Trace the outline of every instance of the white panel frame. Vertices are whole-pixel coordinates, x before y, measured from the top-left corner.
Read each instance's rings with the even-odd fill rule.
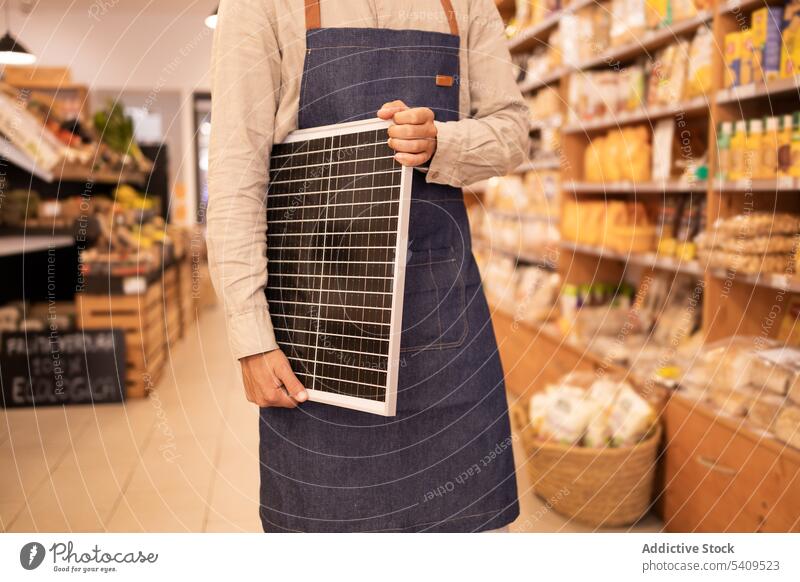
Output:
[[[400,351],[406,262],[407,258],[408,234],[413,168],[403,166],[401,172],[400,194],[398,220],[398,232],[393,273],[394,279],[390,320],[390,338],[389,342],[386,396],[385,401],[378,401],[337,394],[308,388],[309,400],[388,417],[395,416],[400,368]],[[290,143],[346,134],[382,129],[392,126],[392,122],[376,119],[364,120],[293,131],[280,143]]]

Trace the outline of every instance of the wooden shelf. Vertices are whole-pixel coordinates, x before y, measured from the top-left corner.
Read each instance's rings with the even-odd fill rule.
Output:
[[[487,213],[493,216],[502,217],[500,218],[516,219],[521,221],[542,222],[547,222],[553,224],[558,224],[559,220],[559,216],[555,214],[534,213],[508,210],[488,209]]]
[[[625,262],[625,263],[650,269],[658,269],[701,277],[706,273],[697,261],[685,261],[669,257],[660,256],[654,253],[626,253],[600,247],[569,241],[561,241],[561,248],[573,252],[587,254],[605,259]]]
[[[0,256],[12,256],[29,253],[45,251],[54,248],[63,248],[75,245],[74,237],[58,235],[54,236],[40,235],[31,235],[21,236],[15,235],[13,236],[0,236]]]
[[[726,2],[720,1],[720,5],[718,7],[718,13],[721,15],[725,15],[737,12],[748,12],[766,5],[776,5],[782,3],[778,0],[730,0]]]
[[[670,106],[657,106],[631,112],[624,112],[589,121],[581,121],[565,125],[562,131],[566,134],[586,133],[601,130],[606,130],[625,125],[671,117],[683,114],[690,115],[708,111],[709,105],[704,97],[697,98]]]
[[[675,42],[677,37],[687,35],[694,32],[702,25],[712,19],[713,15],[712,11],[701,11],[694,17],[677,22],[667,27],[646,32],[637,40],[618,47],[613,47],[596,57],[582,62],[575,66],[574,70],[585,70],[604,65],[613,66],[620,62],[629,61],[639,56],[647,54]]]
[[[715,180],[713,183],[714,190],[720,192],[791,192],[800,189],[800,180],[792,178],[786,178],[777,180],[745,180],[727,181]]]
[[[553,155],[554,156],[543,156],[536,158],[524,163],[517,168],[515,172],[518,173],[523,173],[529,171],[554,170],[560,169],[561,161],[557,156]]]
[[[781,274],[764,273],[758,274],[750,274],[739,272],[732,272],[725,269],[711,269],[710,274],[718,279],[729,279],[740,283],[780,290],[793,293],[800,293],[800,278]]]
[[[53,182],[53,177],[52,172],[41,167],[30,157],[4,138],[0,138],[0,157],[30,174],[38,178],[47,182]]]
[[[541,78],[535,79],[526,79],[519,84],[520,91],[523,93],[527,93],[535,91],[545,87],[553,85],[560,81],[570,70],[565,67],[559,67],[549,74]]]
[[[543,249],[539,252],[523,249],[510,249],[486,240],[485,237],[473,236],[473,245],[486,250],[492,253],[496,253],[510,257],[519,262],[537,266],[549,270],[554,270],[556,266],[555,262],[549,259],[546,255],[550,254],[557,255],[557,248],[549,249]]]
[[[563,16],[573,13],[583,8],[594,4],[597,0],[575,0],[572,4],[560,10],[553,12],[538,23],[523,29],[508,41],[509,52],[516,53],[532,51],[541,41],[545,39],[557,28],[560,21]]]
[[[716,102],[719,104],[737,104],[743,101],[787,95],[793,93],[797,96],[800,91],[800,76],[788,79],[781,79],[767,83],[757,83],[725,89],[716,93]]]
[[[544,119],[538,120],[530,120],[530,131],[540,131],[544,129],[554,128],[558,128],[562,126],[563,119],[562,115],[558,114]]]
[[[626,182],[606,182],[598,183],[573,181],[566,184],[565,189],[574,193],[623,194],[647,194],[703,192],[707,191],[707,181],[698,181],[692,183],[685,181],[657,182],[642,182],[638,183]]]
[[[142,173],[130,170],[112,171],[97,171],[66,166],[62,169],[56,168],[54,178],[63,182],[81,182],[101,184],[107,184],[130,183],[140,185],[144,184],[145,177]]]

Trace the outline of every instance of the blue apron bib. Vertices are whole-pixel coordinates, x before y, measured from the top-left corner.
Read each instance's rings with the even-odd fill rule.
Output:
[[[260,414],[261,518],[264,531],[345,532],[384,531],[472,532],[504,527],[518,516],[517,491],[503,374],[488,309],[471,249],[470,232],[462,194],[458,188],[426,183],[423,172],[414,171],[396,417],[386,418],[308,401],[295,409],[264,408]],[[319,29],[319,3],[306,0],[307,46],[299,109],[300,129],[375,117],[382,104],[399,99],[411,107],[430,107],[439,121],[458,120],[459,39],[450,1],[442,0],[453,34],[420,31],[352,28]],[[453,78],[452,86],[437,81],[437,75]]]

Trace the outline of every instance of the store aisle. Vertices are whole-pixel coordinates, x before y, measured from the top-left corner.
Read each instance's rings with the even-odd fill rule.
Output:
[[[204,312],[198,322],[191,326],[187,337],[171,351],[169,370],[150,399],[129,401],[125,406],[109,405],[3,411],[3,426],[0,435],[0,531],[261,531],[258,516],[257,410],[245,400],[237,376],[238,370],[229,357],[221,309]],[[519,471],[523,513],[511,531],[583,531],[589,529],[567,521],[550,510],[531,492],[524,471]],[[646,519],[634,529],[652,531],[660,527],[656,519]]]

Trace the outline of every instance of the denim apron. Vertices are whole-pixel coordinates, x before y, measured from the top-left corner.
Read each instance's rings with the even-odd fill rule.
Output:
[[[264,531],[343,532],[384,531],[415,532],[468,532],[495,529],[511,523],[518,515],[517,490],[503,375],[488,309],[471,249],[470,232],[461,190],[426,182],[424,172],[414,171],[396,417],[388,418],[307,401],[295,409],[264,408],[260,415],[261,518]],[[430,107],[439,121],[457,121],[459,100],[459,40],[456,21],[449,0],[442,1],[452,34],[420,31],[354,28],[319,28],[319,2],[306,0],[307,47],[299,108],[300,129],[374,117],[383,103],[399,99],[411,107]]]

